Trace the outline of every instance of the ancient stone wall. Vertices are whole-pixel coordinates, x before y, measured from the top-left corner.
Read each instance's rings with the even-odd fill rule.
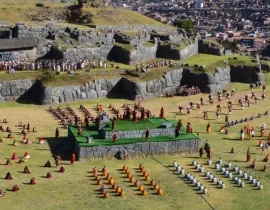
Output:
[[[21,97],[23,95],[33,86],[36,81],[34,80],[29,79],[26,79],[22,80],[15,80],[5,81],[1,83],[0,84],[0,102],[11,101],[15,101]]]
[[[171,59],[176,60],[180,60],[180,50],[178,49],[173,48],[173,45],[169,45],[171,44],[167,45],[158,45],[157,52],[156,54],[157,58]]]
[[[92,81],[84,84],[85,85],[79,86],[72,86],[50,87],[45,87],[44,90],[44,96],[43,94],[44,100],[40,103],[43,104],[55,104],[74,101],[78,100],[89,99],[94,99],[98,97],[106,97],[108,93],[116,84],[120,79],[120,78],[112,80],[101,79]]]
[[[97,55],[103,54],[103,57],[107,57],[109,50],[112,46],[114,34],[115,33],[109,32],[104,33],[100,32],[96,32],[95,30],[86,31],[82,31],[75,28],[56,26],[50,22],[44,26],[27,26],[22,23],[17,23],[15,27],[12,29],[14,32],[14,37],[19,38],[34,38],[38,45],[36,54],[36,58],[42,57],[46,55],[51,51],[52,47],[56,45],[59,37],[69,37],[77,40],[79,45],[93,45],[100,44],[100,50],[94,50]],[[87,51],[84,55],[85,58],[88,54]],[[68,57],[69,52],[67,52],[66,55]],[[74,49],[70,49],[71,51]],[[79,54],[83,51],[83,49]],[[72,45],[72,43],[69,44]],[[99,58],[102,56],[98,57]]]
[[[223,55],[224,49],[223,47],[220,47],[210,43],[206,42],[202,41],[204,40],[199,40],[198,43],[198,52],[201,53],[206,54],[219,55]]]
[[[148,60],[154,59],[156,58],[157,44],[153,45],[155,46],[147,47],[142,44],[138,44],[134,50],[130,49],[125,49],[124,47],[115,45],[116,46],[113,46],[109,54],[108,55],[108,59],[116,62],[120,62],[129,65],[134,65],[139,63],[144,62]]]
[[[145,136],[145,130],[129,130],[127,131],[118,131],[119,139],[140,138],[144,138]],[[151,137],[166,136],[173,136],[175,135],[174,130],[175,132],[175,128],[160,128],[158,129],[150,129]],[[110,132],[106,131],[107,132],[103,132],[103,136],[101,136],[105,139],[109,139],[112,140],[114,132]]]
[[[157,58],[161,58],[177,60],[185,59],[192,56],[196,54],[198,54],[198,37],[196,37],[194,41],[190,40],[188,40],[189,42],[187,46],[183,49],[175,48],[175,45],[169,44],[159,44],[157,50],[156,56]],[[179,46],[180,42],[179,40],[182,40],[182,37],[174,36],[176,37],[172,38],[172,43],[177,43]]]
[[[159,97],[168,93],[174,92],[179,85],[180,87],[180,82],[182,78],[182,74],[183,70],[179,69],[180,70],[173,70],[164,74],[162,78],[141,83],[137,83],[138,90],[140,90],[137,94],[143,99],[148,99],[156,97]]]
[[[226,88],[226,86],[230,83],[231,79],[231,73],[230,67],[226,67],[228,68],[216,68],[216,72],[213,74],[207,73],[197,74],[190,70],[186,69],[183,72],[182,80],[181,81],[181,85],[196,86],[200,88],[202,92],[209,93],[221,91]]]
[[[12,51],[12,54],[15,59],[20,60],[36,60],[37,56],[37,48],[32,48],[34,49],[24,50],[16,51]]]
[[[198,38],[196,38],[194,42],[190,44],[187,45],[186,48],[185,48],[182,50],[180,50],[180,59],[185,59],[192,56],[196,54],[198,54]]]
[[[232,65],[230,66],[231,70],[231,82],[238,82],[249,83],[253,82],[264,81],[264,76],[261,72],[261,67],[260,65],[254,66],[248,66],[236,65]]]
[[[176,28],[168,27],[153,25],[131,25],[113,26],[106,26],[96,25],[95,27],[96,29],[107,30],[119,31],[124,30],[132,30],[132,31],[136,30],[148,32],[151,31],[160,31],[169,33],[173,33],[177,32],[177,30]]]
[[[103,58],[107,58],[107,56],[111,50],[113,46],[114,45],[101,45],[100,47],[90,48],[73,48],[65,50],[61,53],[63,53],[63,59],[67,60],[78,61],[86,58],[89,59],[98,60]]]
[[[80,147],[77,142],[76,149],[77,154],[75,155],[79,157],[79,159],[85,158],[100,157],[108,156],[106,157],[113,157],[117,155],[117,153],[122,152],[125,150],[129,156],[140,156],[144,154],[151,153],[159,153],[182,152],[194,152],[198,151],[200,143],[200,139],[192,139],[190,140],[183,140],[163,142],[149,142],[129,144],[119,145],[98,146],[86,147]]]
[[[137,65],[135,64],[139,63],[154,59],[156,58],[157,44],[153,45],[155,46],[147,47],[142,44],[138,44],[137,47],[136,51],[131,51],[130,54],[130,58],[129,56],[130,62],[128,62],[132,65]]]
[[[109,79],[101,79],[88,82],[80,86],[71,86],[51,87],[45,86],[39,81],[27,79],[25,80],[17,80],[7,81],[0,83],[0,102],[11,101],[15,101],[19,99],[26,99],[38,104],[56,104],[86,99],[92,99],[100,97],[123,98],[131,100],[135,100],[139,96],[143,99],[148,99],[161,96],[167,93],[175,92],[176,88],[181,85],[198,86],[202,92],[207,93],[222,91],[231,82],[241,82],[248,83],[261,81],[264,82],[264,75],[260,72],[258,67],[234,66],[224,68],[216,68],[216,72],[213,74],[207,73],[197,74],[190,70],[186,69],[182,69],[172,70],[164,74],[161,78],[139,83],[131,81],[125,78]]]

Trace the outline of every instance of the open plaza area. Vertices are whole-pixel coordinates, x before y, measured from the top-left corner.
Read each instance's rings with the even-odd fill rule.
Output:
[[[212,95],[214,104],[209,104],[207,94],[202,94],[186,97],[159,98],[141,101],[141,106],[152,111],[152,115],[159,116],[161,106],[164,106],[164,119],[177,121],[181,118],[185,129],[187,122],[191,122],[194,135],[201,139],[200,146],[203,146],[207,139],[211,146],[212,156],[211,155],[212,165],[208,165],[206,154],[201,158],[198,151],[194,152],[150,153],[141,153],[141,155],[127,155],[125,161],[109,156],[88,158],[77,161],[71,165],[70,161],[72,150],[69,146],[65,148],[65,144],[69,144],[67,138],[67,129],[61,128],[61,122],[50,114],[48,106],[40,106],[20,104],[11,102],[0,105],[2,116],[1,122],[5,117],[8,123],[1,123],[4,130],[8,125],[12,131],[13,138],[7,138],[8,132],[0,132],[3,139],[0,152],[1,160],[1,185],[4,195],[1,199],[1,206],[5,209],[52,209],[56,207],[70,209],[91,207],[95,208],[109,209],[113,206],[120,209],[147,209],[151,208],[162,209],[241,209],[245,202],[245,209],[252,209],[256,208],[267,209],[263,201],[268,197],[269,179],[269,171],[263,172],[264,165],[269,166],[264,160],[268,153],[267,149],[262,154],[262,148],[258,146],[260,141],[267,142],[268,136],[268,117],[264,112],[269,109],[269,99],[260,99],[249,107],[245,103],[243,111],[237,103],[239,98],[251,92],[248,84],[242,84],[232,83],[228,91],[235,87],[235,96],[218,102],[216,94]],[[74,102],[69,105],[79,117],[85,117],[79,108],[82,103],[94,117],[98,116],[95,110],[96,104],[101,104],[110,117],[115,116],[109,110],[109,103],[119,108],[126,104],[132,107],[135,102],[118,99],[95,99],[97,100]],[[220,132],[220,128],[225,125],[225,114],[228,114],[228,100],[232,101],[233,106],[229,121],[239,120],[246,118],[254,117],[253,121],[245,122],[228,128],[228,134]],[[209,194],[203,194],[196,185],[187,180],[173,165],[174,160],[187,173],[192,174],[200,184],[207,188]],[[263,191],[259,189],[232,169],[236,166],[251,175],[263,185]],[[232,166],[229,170],[234,176],[243,180],[246,186],[242,187],[231,178],[227,178],[220,169],[231,161]],[[124,191],[124,196],[119,196],[101,171],[104,166],[115,182]],[[160,196],[154,188],[139,169],[140,163],[144,166],[151,180],[156,181],[164,193]],[[130,180],[123,170],[124,165],[128,167],[134,179],[144,186],[147,195],[143,196],[141,191]],[[179,113],[179,106],[188,107],[191,101],[196,105],[202,96],[205,105],[201,105],[200,110],[194,107],[188,115],[184,109],[183,114]],[[255,136],[249,141],[246,135],[242,142],[240,138],[240,131],[247,125],[255,129]],[[98,174],[109,195],[108,199],[104,198],[93,172],[94,166],[99,170]],[[29,123],[31,128],[26,137],[33,143],[23,144],[22,128],[17,126],[20,121],[23,125]],[[214,183],[203,174],[208,171],[225,184],[225,190]],[[59,153],[62,158],[61,164],[65,169],[64,173],[59,172],[62,166],[55,166],[55,157]],[[204,172],[200,172],[192,164],[193,159],[204,168]],[[219,103],[222,108],[220,119],[216,115],[216,107]],[[265,136],[261,138],[261,127],[265,122],[266,128]],[[31,157],[27,159],[24,158],[24,163],[18,163],[27,151]],[[219,169],[215,169],[215,164],[221,157],[223,162]],[[251,157],[250,162],[246,162],[246,154],[249,147]],[[38,184],[33,186],[28,183],[33,176]],[[259,97],[262,93],[262,89],[255,89],[254,93]],[[5,176],[9,171],[13,180],[5,180]],[[205,132],[208,123],[212,124],[210,133]],[[55,128],[59,126],[59,138],[55,137]],[[51,164],[51,168],[42,167],[48,160]],[[25,165],[29,168],[30,174],[23,173]],[[12,189],[17,184],[20,190],[14,193]],[[208,119],[203,119],[204,111],[208,111]],[[13,153],[17,154],[19,160],[12,160]],[[256,169],[250,167],[256,158]],[[53,178],[49,179],[46,175],[50,171]],[[38,143],[41,137],[45,140],[44,144]],[[6,165],[7,159],[11,160],[11,165]],[[124,144],[124,140],[119,139],[119,144]],[[120,131],[122,125],[120,120],[118,125]],[[36,126],[36,133],[30,130]],[[62,104],[62,109],[66,108],[67,104]],[[14,147],[14,138],[18,145]],[[136,141],[147,141],[142,138]],[[261,118],[256,117],[261,112]],[[60,151],[64,147],[67,151]],[[153,141],[158,141],[153,136]],[[234,153],[230,152],[234,147]],[[93,139],[93,144],[97,143]],[[109,140],[99,140],[100,142]],[[123,125],[122,129],[127,127]]]
[[[44,0],[0,0],[0,210],[151,210],[269,210],[270,182],[270,112],[270,65],[269,2],[265,1],[174,1]]]

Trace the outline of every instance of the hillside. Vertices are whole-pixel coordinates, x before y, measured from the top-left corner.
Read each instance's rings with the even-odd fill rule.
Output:
[[[47,1],[29,0],[12,0],[14,1],[0,0],[0,22],[8,22],[13,23],[20,22],[24,22],[30,25],[38,25],[43,24],[49,21],[53,21],[58,24],[63,25],[74,24],[73,22],[67,21],[67,16],[69,13],[67,4],[57,3]],[[106,7],[107,8],[86,8],[82,10],[82,16],[91,16],[91,24],[96,25],[160,25],[164,25],[152,19],[142,15],[138,13],[127,9]],[[43,2],[45,6],[41,7],[37,7],[36,4],[38,2]],[[89,24],[79,23],[74,23],[82,26]]]

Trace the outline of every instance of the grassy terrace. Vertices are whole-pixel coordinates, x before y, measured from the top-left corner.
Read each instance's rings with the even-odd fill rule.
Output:
[[[104,69],[92,69],[90,73],[83,71],[79,71],[72,75],[69,75],[65,73],[61,73],[60,75],[53,75],[44,83],[51,86],[78,85],[80,85],[86,82],[96,79],[100,79],[106,77],[106,79],[110,79],[122,77],[125,77],[135,82],[143,82],[155,79],[161,78],[165,72],[172,70],[173,69],[169,67],[153,68],[149,73],[145,74],[141,77],[134,77],[127,75],[118,73],[114,74],[109,72],[114,72],[115,69],[111,68],[110,64],[105,73]],[[214,73],[216,67],[226,67],[224,60],[228,61],[228,65],[240,65],[253,66],[257,64],[251,62],[252,58],[247,56],[236,55],[218,56],[203,54],[197,54],[187,59],[174,61],[172,62],[182,64],[189,63],[190,67],[176,67],[179,68],[187,68],[194,69],[196,73],[201,73],[205,72]],[[14,74],[9,74],[3,71],[0,74],[0,83],[6,80],[25,79],[29,78],[30,79],[42,78],[43,73],[39,71],[18,71]],[[114,65],[117,66],[121,69],[128,69],[130,70],[135,69],[135,65],[128,65],[117,63]],[[200,65],[204,65],[207,67],[202,70],[193,67],[195,64]],[[261,61],[262,63],[270,65],[269,61]],[[229,59],[229,58],[237,57],[237,60]],[[163,60],[161,59],[156,59],[152,61]]]
[[[115,46],[118,46],[128,51],[136,50],[134,49],[136,48],[132,45],[119,43],[118,43],[114,43]]]

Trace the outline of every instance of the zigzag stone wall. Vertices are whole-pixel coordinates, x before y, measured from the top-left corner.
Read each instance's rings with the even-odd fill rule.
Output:
[[[112,157],[116,155],[116,154],[125,150],[126,150],[127,154],[131,156],[135,156],[136,155],[138,156],[149,153],[159,153],[182,152],[194,152],[198,151],[200,143],[200,139],[192,139],[190,140],[182,140],[163,142],[149,142],[129,144],[119,145],[98,146],[86,147],[80,147],[76,141],[75,145],[76,156],[80,157],[79,158],[79,159],[86,158],[110,156]]]
[[[125,78],[107,79],[100,79],[88,82],[80,86],[69,86],[51,87],[42,85],[40,81],[28,79],[22,80],[13,80],[0,83],[0,102],[11,101],[15,101],[24,96],[24,98],[39,104],[55,104],[86,99],[94,99],[100,97],[112,97],[123,98],[131,100],[135,100],[138,95],[143,99],[148,99],[161,96],[167,93],[174,92],[178,86],[182,85],[199,86],[202,92],[207,93],[222,91],[231,82],[240,82],[247,83],[260,81],[264,82],[264,75],[260,73],[260,69],[256,66],[251,67],[239,66],[232,66],[225,68],[217,68],[215,74],[206,73],[196,74],[190,70],[183,69],[173,70],[166,73],[159,79],[152,80],[145,82],[139,83],[131,81]]]

